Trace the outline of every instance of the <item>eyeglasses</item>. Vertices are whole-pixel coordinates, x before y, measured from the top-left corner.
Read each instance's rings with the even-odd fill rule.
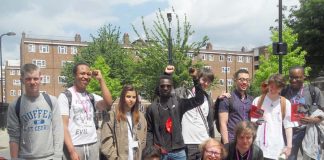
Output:
[[[289,79],[292,80],[300,81],[303,80],[303,77],[301,77],[289,76]]]
[[[213,156],[219,156],[221,154],[219,152],[211,151],[206,150],[204,151],[208,154],[206,155]]]
[[[250,79],[248,78],[238,78],[240,79],[236,79],[241,82],[245,82],[245,81],[249,83],[250,81]]]

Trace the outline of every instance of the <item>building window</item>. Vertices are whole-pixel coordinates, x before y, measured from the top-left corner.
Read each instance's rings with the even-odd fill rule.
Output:
[[[222,67],[222,73],[226,73],[227,70],[227,73],[230,73],[230,67]]]
[[[203,60],[207,60],[207,55],[205,54],[201,54],[202,61]]]
[[[45,84],[46,83],[50,83],[50,76],[46,75],[42,75],[41,78],[42,78],[41,83]]]
[[[61,84],[66,84],[66,77],[64,76],[58,76],[58,83]]]
[[[248,71],[248,68],[242,67],[239,69],[243,69]]]
[[[243,56],[238,56],[237,59],[237,61],[242,63],[243,61]]]
[[[78,52],[78,48],[74,46],[72,46],[71,49],[71,54],[77,54]]]
[[[40,53],[49,53],[49,46],[47,45],[40,45],[39,47]]]
[[[211,69],[211,66],[202,66],[207,69]]]
[[[10,70],[10,75],[15,75],[15,70]]]
[[[219,57],[219,61],[224,61],[224,57],[226,57],[224,55],[220,55]]]
[[[61,65],[63,68],[66,64],[67,63],[73,63],[73,61],[67,61],[63,60],[62,62],[61,60]]]
[[[36,65],[41,68],[46,68],[46,61],[44,60],[32,60],[32,63]]]
[[[16,90],[10,90],[10,96],[16,96]]]
[[[210,61],[214,61],[214,55],[213,54],[209,54],[208,57],[209,62]]]
[[[251,59],[250,57],[246,57],[246,59],[245,57],[246,63],[250,63]]]
[[[21,85],[21,81],[19,80],[13,80],[13,85],[16,86],[20,86]]]
[[[35,45],[33,44],[28,44],[28,52],[35,52]]]
[[[58,46],[58,53],[61,54],[67,54],[67,47],[65,46]]]
[[[18,96],[21,96],[21,90],[18,90]]]
[[[222,87],[224,84],[224,79],[220,79],[219,82],[219,83]]]
[[[228,79],[227,81],[227,85],[230,86],[234,85],[233,84],[233,80],[232,79]]]
[[[18,70],[20,69],[16,70],[17,75],[20,75],[20,70]]]
[[[191,59],[193,59],[194,58],[194,54],[192,53],[187,53],[187,56]]]
[[[227,60],[228,62],[232,62],[232,57],[231,56],[227,56]]]

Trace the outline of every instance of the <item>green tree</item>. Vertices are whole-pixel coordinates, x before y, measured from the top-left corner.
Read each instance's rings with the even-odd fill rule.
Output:
[[[153,26],[150,30],[145,23],[143,16],[142,19],[142,28],[144,32],[144,37],[142,38],[139,33],[135,26],[133,24],[133,29],[137,35],[139,39],[134,46],[138,60],[138,64],[137,69],[138,73],[136,77],[138,80],[143,96],[148,99],[152,99],[154,97],[154,93],[158,78],[163,72],[168,63],[168,29],[166,17],[162,13],[160,9],[156,14],[156,20],[153,21]],[[194,34],[194,32],[191,27],[192,27],[188,21],[186,15],[184,17],[183,25],[180,25],[179,17],[176,13],[175,21],[176,19],[176,30],[172,37],[172,53],[173,65],[177,68],[173,76],[174,80],[175,86],[184,85],[189,85],[191,81],[188,72],[188,68],[192,66],[192,60],[187,56],[188,50],[194,51],[197,55],[199,49],[206,45],[208,38],[206,35],[201,41],[197,42],[189,43],[187,39]],[[198,62],[197,66],[202,66],[202,64]]]
[[[102,75],[105,80],[105,82],[109,89],[112,95],[113,99],[117,98],[120,94],[122,87],[121,82],[120,84],[120,79],[116,78],[114,78],[114,79],[109,76],[111,71],[110,67],[107,65],[103,56],[98,56],[94,63],[91,67],[91,71],[92,70],[96,69],[101,71]],[[91,80],[88,86],[87,85],[87,90],[92,93],[97,93],[95,94],[101,95],[101,91],[99,83],[97,80]]]
[[[65,87],[69,87],[73,85],[73,77],[71,73],[73,65],[79,62],[84,62],[88,63],[92,68],[96,62],[97,64],[97,60],[104,60],[105,64],[107,64],[110,72],[102,73],[113,80],[119,80],[119,83],[111,82],[107,82],[108,87],[113,94],[114,99],[117,95],[116,94],[120,92],[120,86],[129,83],[135,83],[132,76],[136,65],[134,61],[134,57],[131,51],[123,48],[123,47],[119,42],[120,36],[121,34],[118,27],[115,27],[111,25],[105,25],[98,30],[98,36],[91,35],[93,41],[88,43],[87,47],[81,49],[79,54],[74,57],[74,62],[69,64],[65,65],[62,72],[62,75],[66,76],[66,83]],[[90,87],[89,90],[94,91],[100,91]]]
[[[288,20],[288,25],[295,31],[293,32],[298,34],[298,45],[300,45],[309,53],[306,57],[306,61],[307,65],[312,67],[312,71],[310,72],[310,76],[314,78],[318,76],[319,71],[324,69],[323,63],[324,59],[324,4],[324,0],[300,0],[300,8],[291,8],[291,14]]]
[[[305,65],[305,61],[304,59],[307,54],[307,52],[301,49],[303,48],[299,46],[296,47],[295,44],[298,38],[298,35],[293,33],[292,29],[288,27],[284,27],[283,34],[283,41],[287,43],[288,48],[287,51],[287,55],[283,56],[282,70],[283,72],[282,74],[288,77],[290,67],[298,65],[303,66]],[[269,55],[261,55],[260,58],[260,65],[254,76],[255,76],[252,83],[251,87],[251,91],[254,96],[256,96],[260,94],[260,87],[262,82],[266,80],[271,75],[275,73],[278,73],[279,68],[278,65],[278,56],[272,54],[272,45],[268,47],[268,49]],[[272,36],[271,38],[273,42],[277,42],[278,40],[278,32],[276,29],[272,29]],[[305,68],[306,76],[310,70],[310,66]]]

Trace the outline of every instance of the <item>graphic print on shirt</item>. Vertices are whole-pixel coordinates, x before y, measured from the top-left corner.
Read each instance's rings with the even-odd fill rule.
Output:
[[[43,107],[36,107],[36,109],[34,109],[21,115],[21,118],[25,124],[23,130],[24,128],[24,132],[37,132],[47,130],[51,129],[50,128],[52,116],[52,111],[48,109],[40,109]]]
[[[73,122],[76,126],[77,128],[75,131],[75,135],[88,134],[88,128],[90,128],[94,126],[93,117],[93,108],[89,98],[87,95],[84,95],[77,93],[76,99],[74,99],[74,104],[72,108],[71,106],[72,113],[73,111],[72,118]]]

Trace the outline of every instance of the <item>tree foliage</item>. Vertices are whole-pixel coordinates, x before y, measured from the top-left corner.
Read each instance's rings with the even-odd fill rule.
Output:
[[[73,77],[71,73],[73,65],[79,62],[85,62],[89,64],[92,68],[97,67],[101,68],[102,67],[96,63],[100,63],[102,65],[107,63],[107,70],[104,66],[101,71],[106,78],[110,78],[106,82],[107,86],[113,94],[113,98],[116,98],[120,92],[120,86],[127,83],[132,83],[132,79],[131,75],[133,74],[135,66],[131,52],[123,48],[119,42],[121,32],[120,34],[119,28],[115,27],[111,25],[105,25],[98,30],[98,36],[91,35],[93,41],[89,43],[87,47],[81,49],[80,53],[74,57],[74,62],[65,66],[62,72],[62,75],[66,76],[66,87],[73,86]],[[89,90],[99,92],[100,88],[90,85]],[[104,63],[101,62],[104,60]],[[118,84],[116,80],[118,80]]]
[[[109,76],[111,71],[110,67],[107,65],[103,56],[98,56],[94,62],[91,67],[91,70],[100,70],[107,86],[108,86],[113,98],[117,98],[120,94],[122,87],[121,83],[119,78],[112,78]],[[91,93],[95,93],[99,95],[101,95],[101,90],[100,85],[98,81],[93,79],[93,81],[92,79],[87,87],[87,90]]]
[[[168,31],[169,29],[167,24],[168,22],[166,18],[160,10],[156,14],[156,20],[154,20],[152,28],[150,28],[146,25],[143,16],[142,19],[142,27],[144,34],[143,38],[134,25],[133,24],[133,29],[137,35],[140,40],[136,43],[134,47],[137,52],[137,55],[139,59],[137,69],[139,72],[138,76],[141,88],[145,98],[149,99],[153,98],[156,85],[159,77],[163,72],[168,63]],[[175,86],[184,85],[190,84],[191,80],[188,73],[188,68],[192,65],[192,61],[187,55],[188,50],[193,50],[198,53],[199,49],[206,45],[207,39],[209,38],[205,36],[201,41],[197,42],[189,43],[189,37],[195,34],[191,27],[192,27],[188,21],[186,15],[184,17],[183,23],[184,24],[180,25],[179,15],[175,14],[176,27],[175,32],[172,36],[172,54],[173,64],[176,69],[175,73],[173,74],[174,82]]]
[[[291,14],[289,17],[288,24],[294,31],[294,32],[298,34],[298,44],[302,46],[308,53],[308,56],[306,57],[307,65],[311,65],[312,67],[311,77],[316,77],[320,69],[324,69],[323,63],[324,57],[324,4],[324,0],[300,0],[300,8],[291,8]]]
[[[300,66],[304,66],[305,62],[305,57],[307,54],[307,52],[301,49],[303,48],[299,46],[295,47],[297,46],[295,44],[298,38],[298,35],[293,33],[292,29],[288,27],[285,27],[283,31],[283,41],[287,43],[288,48],[287,51],[287,55],[284,55],[282,61],[282,69],[283,73],[281,73],[287,77],[288,77],[290,67],[298,65]],[[269,55],[261,55],[259,61],[260,63],[259,68],[256,72],[251,86],[252,94],[256,96],[260,94],[259,90],[262,82],[266,80],[271,75],[275,73],[278,73],[279,67],[278,62],[279,56],[275,55],[272,54],[272,46],[268,46],[268,51]],[[276,29],[272,29],[272,36],[271,38],[273,42],[277,42],[278,40],[278,32]],[[311,68],[307,67],[305,68],[306,76],[309,72]]]

